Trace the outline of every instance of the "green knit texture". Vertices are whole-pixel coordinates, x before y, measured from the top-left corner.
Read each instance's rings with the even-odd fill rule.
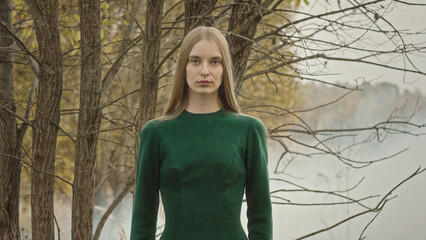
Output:
[[[272,240],[272,212],[269,188],[267,140],[265,128],[259,119],[245,115],[228,112],[222,109],[212,113],[198,114],[185,111],[176,118],[164,121],[152,120],[145,125],[140,134],[140,144],[138,153],[135,196],[131,230],[131,240],[155,240],[160,192],[164,207],[166,219],[164,231],[160,239],[167,240]],[[242,203],[244,192],[247,200],[248,237],[244,231],[240,220]]]

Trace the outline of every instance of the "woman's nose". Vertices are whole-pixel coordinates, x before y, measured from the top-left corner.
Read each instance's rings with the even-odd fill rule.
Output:
[[[209,70],[207,64],[208,63],[204,63],[202,64],[201,75],[206,76],[210,75],[209,74]]]

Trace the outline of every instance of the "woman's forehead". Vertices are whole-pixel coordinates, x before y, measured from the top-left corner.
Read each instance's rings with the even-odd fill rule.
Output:
[[[210,58],[221,58],[222,56],[220,50],[218,46],[215,42],[203,39],[195,44],[191,50],[189,56],[190,57]]]

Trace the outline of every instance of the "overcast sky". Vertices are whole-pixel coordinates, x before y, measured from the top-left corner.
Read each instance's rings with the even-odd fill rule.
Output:
[[[406,74],[404,79],[404,73],[374,66],[367,66],[364,64],[349,64],[346,62],[334,62],[329,64],[328,66],[330,70],[341,73],[341,74],[335,77],[328,77],[327,80],[332,81],[346,81],[350,82],[359,77],[365,77],[366,80],[378,79],[374,82],[379,82],[383,81],[390,82],[399,86],[402,90],[407,89],[411,91],[418,89],[424,94],[426,94],[426,76],[417,74]],[[425,23],[426,7],[397,4],[391,11],[383,16],[394,25],[397,29],[401,29],[415,31],[425,31],[426,27]],[[323,1],[308,1],[312,4],[308,6],[303,6],[302,8],[311,13],[315,13],[324,12],[325,8],[328,8],[328,12],[333,9]],[[411,56],[411,59],[414,63],[421,71],[426,72],[426,50],[418,56]],[[405,38],[407,44],[414,43],[426,42],[426,35]],[[398,57],[393,63],[392,66],[404,67],[403,57]],[[328,2],[337,2],[332,0],[331,0]],[[426,43],[422,45],[426,48]],[[423,1],[418,0],[419,3]]]

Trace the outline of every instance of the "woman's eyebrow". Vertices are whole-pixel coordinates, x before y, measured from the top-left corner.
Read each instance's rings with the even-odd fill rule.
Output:
[[[213,57],[209,58],[211,59],[222,59],[222,57],[220,56],[215,56]],[[190,55],[189,58],[201,58],[201,57],[194,55]]]

